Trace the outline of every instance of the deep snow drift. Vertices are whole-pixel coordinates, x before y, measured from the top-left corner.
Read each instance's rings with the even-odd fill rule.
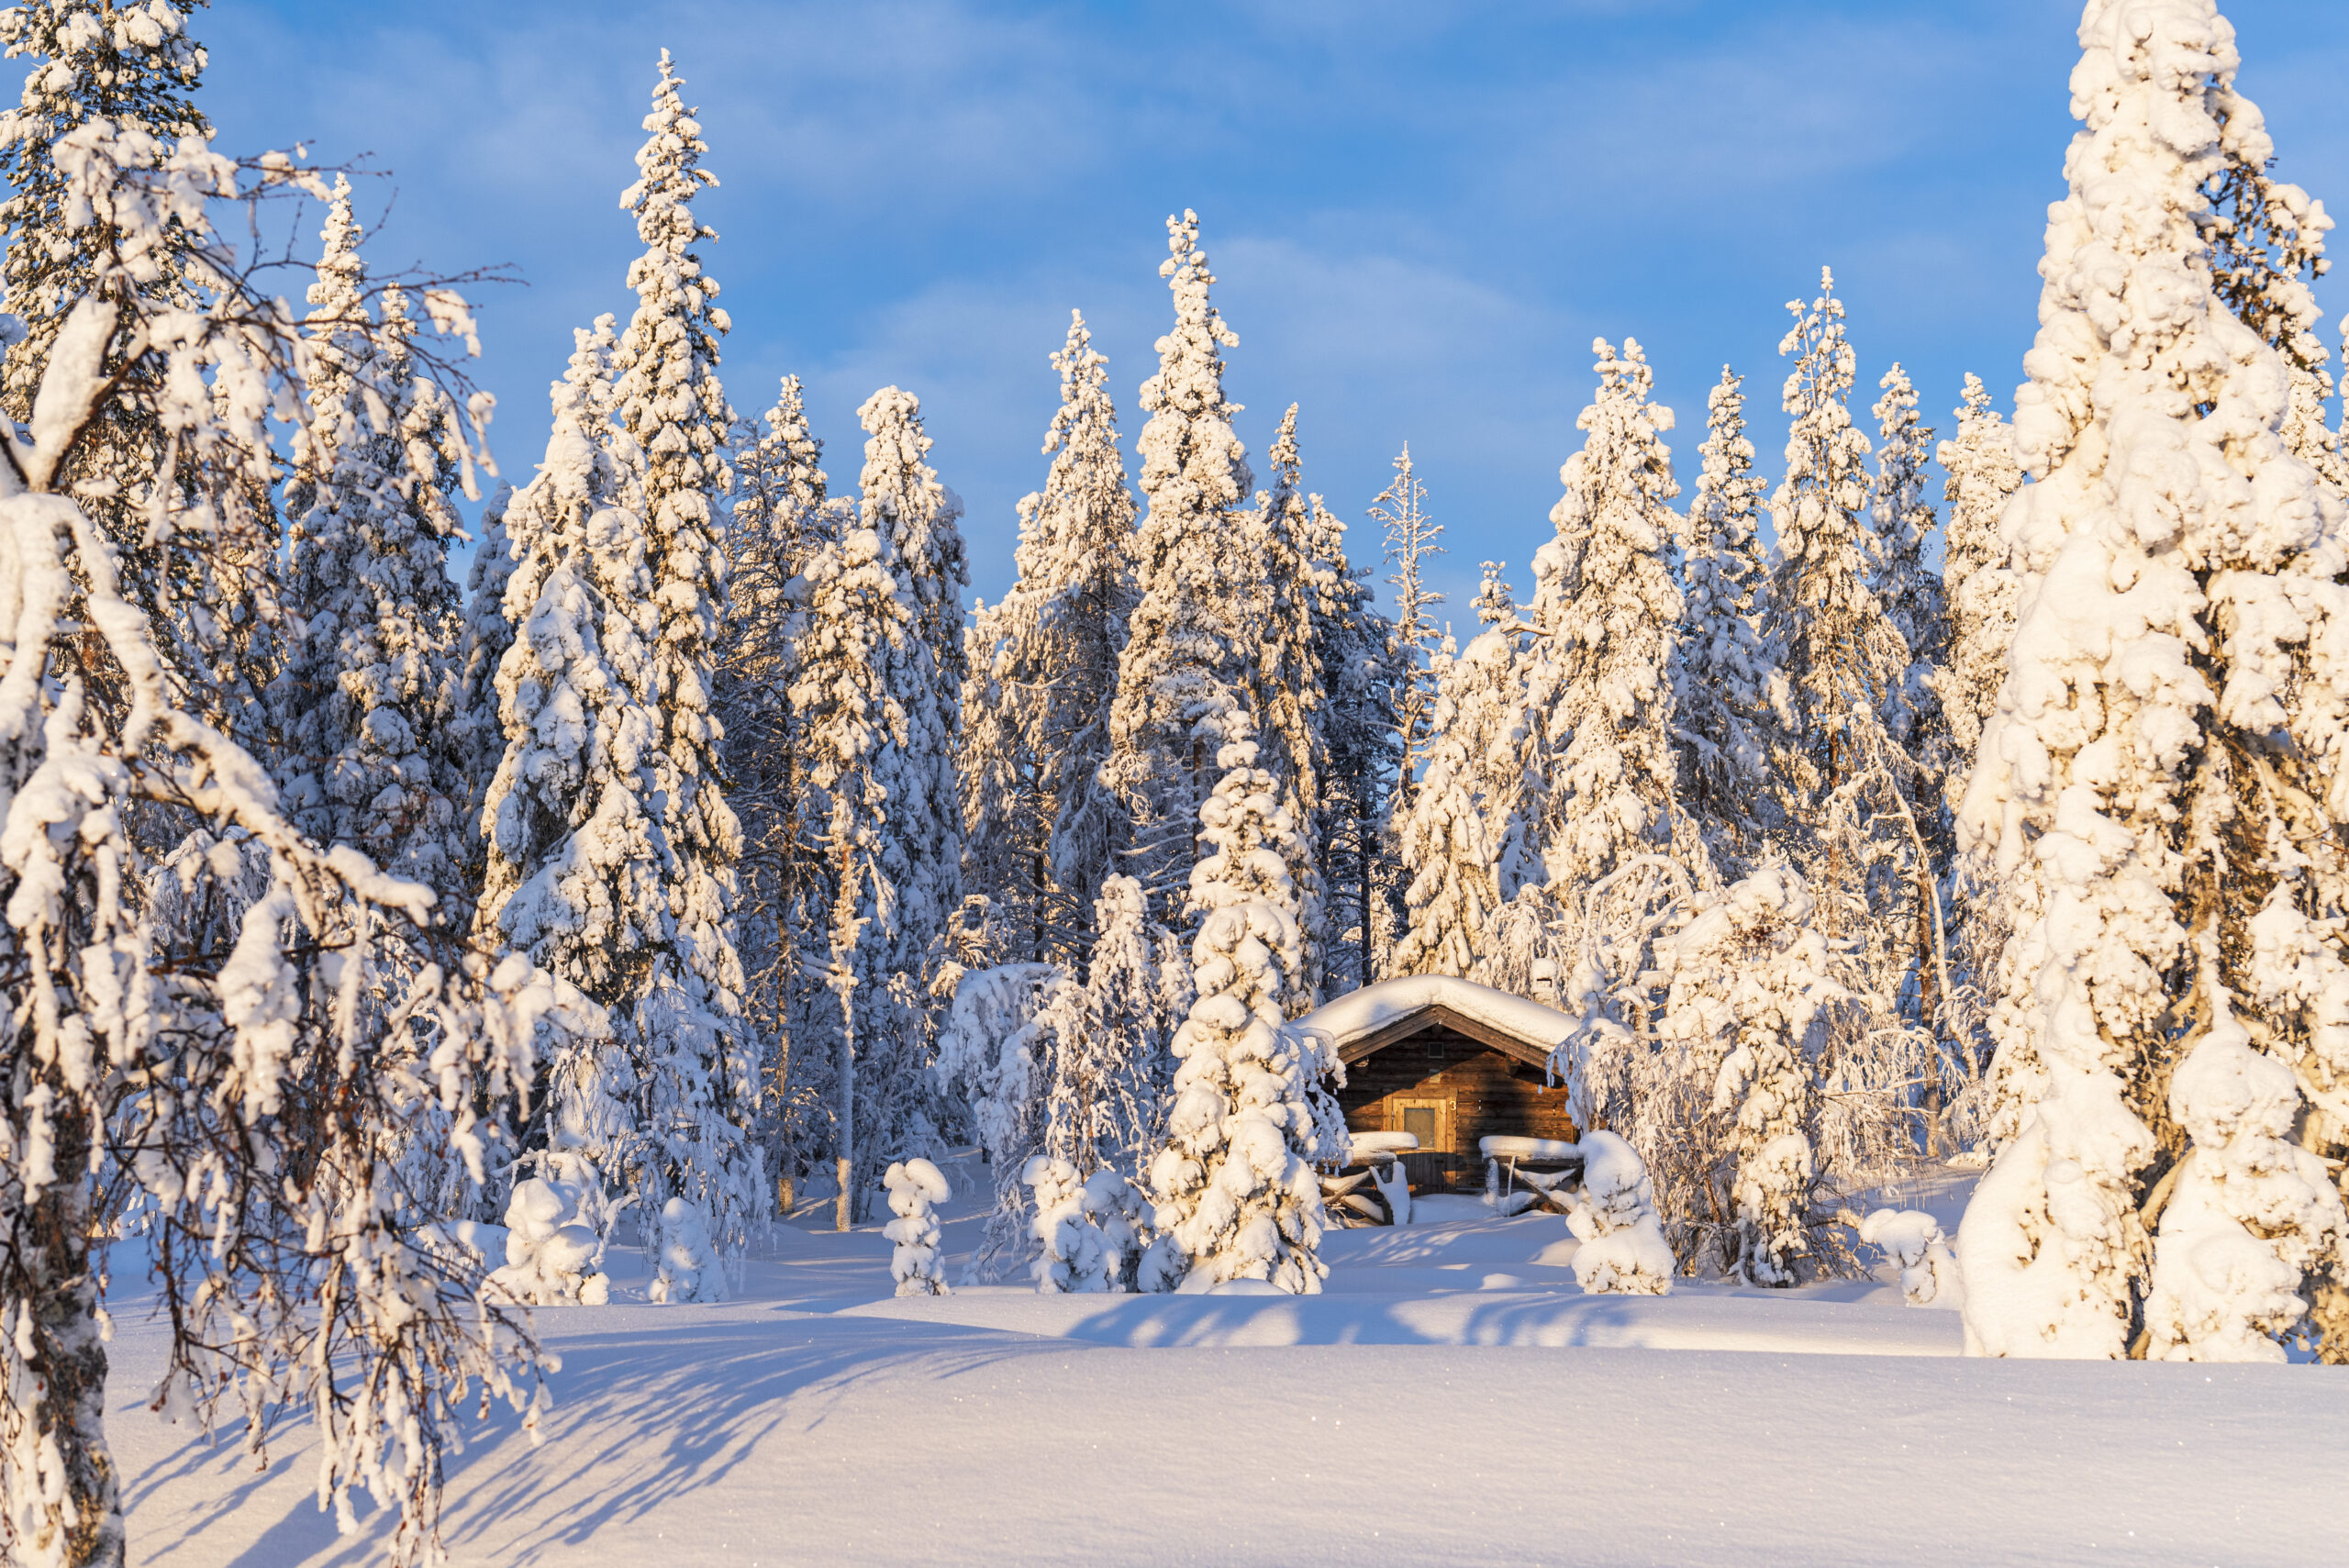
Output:
[[[727,1304],[649,1307],[641,1257],[615,1249],[611,1307],[543,1308],[538,1321],[563,1359],[544,1445],[533,1450],[509,1416],[483,1423],[451,1465],[445,1537],[459,1565],[1218,1562],[2313,1562],[2337,1556],[2349,1462],[2349,1384],[2332,1369],[1961,1361],[1956,1313],[1905,1307],[1893,1282],[1771,1293],[1678,1284],[1669,1297],[1581,1296],[1566,1264],[1575,1244],[1556,1215],[1489,1220],[1473,1200],[1433,1197],[1411,1228],[1335,1232],[1326,1296],[1041,1297],[1022,1287],[959,1287],[950,1296],[896,1298],[878,1224],[846,1236],[785,1226]],[[306,1431],[288,1429],[261,1473],[229,1442],[206,1448],[140,1407],[161,1339],[122,1301],[111,1432],[126,1473],[134,1562],[192,1568],[374,1562],[376,1539],[339,1540],[312,1503]],[[982,1173],[955,1165],[943,1229],[952,1280],[978,1234]],[[1884,1200],[1954,1212],[1964,1188],[1954,1177]]]

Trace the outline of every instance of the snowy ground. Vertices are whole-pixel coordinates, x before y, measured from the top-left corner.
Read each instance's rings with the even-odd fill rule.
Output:
[[[1055,1298],[977,1287],[938,1301],[894,1301],[880,1236],[785,1228],[733,1304],[543,1311],[542,1330],[564,1359],[547,1443],[533,1450],[510,1418],[491,1420],[451,1467],[446,1535],[456,1563],[687,1568],[695,1564],[1010,1563],[2307,1563],[2341,1561],[2349,1529],[2349,1378],[2331,1370],[1965,1362],[1954,1313],[1905,1308],[1892,1287],[1860,1284],[1782,1296],[1685,1285],[1666,1299],[1580,1296],[1564,1263],[1574,1244],[1555,1217],[1490,1220],[1469,1200],[1435,1201],[1434,1223],[1338,1234],[1325,1297]],[[233,1446],[195,1444],[138,1405],[157,1367],[157,1338],[123,1311],[112,1435],[128,1476],[134,1562],[192,1568],[374,1562],[376,1540],[339,1540],[314,1505],[298,1432],[258,1472]],[[1963,1181],[1929,1179],[1906,1200],[1954,1211]],[[948,1245],[967,1250],[978,1228],[959,1203]],[[618,1294],[641,1302],[642,1279],[621,1259]]]

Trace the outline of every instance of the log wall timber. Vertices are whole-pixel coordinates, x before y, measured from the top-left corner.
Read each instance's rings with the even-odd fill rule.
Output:
[[[1574,1140],[1578,1137],[1563,1084],[1546,1086],[1541,1051],[1479,1028],[1486,1039],[1473,1038],[1442,1009],[1409,1019],[1411,1028],[1368,1037],[1346,1048],[1348,1083],[1338,1097],[1353,1131],[1402,1131],[1408,1108],[1441,1106],[1443,1148],[1406,1158],[1414,1190],[1482,1190],[1485,1170],[1477,1141],[1487,1135],[1513,1135]]]

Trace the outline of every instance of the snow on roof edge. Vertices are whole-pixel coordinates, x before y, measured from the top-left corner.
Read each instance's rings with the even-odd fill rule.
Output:
[[[1453,976],[1418,975],[1387,980],[1344,995],[1296,1020],[1297,1026],[1329,1033],[1340,1047],[1410,1015],[1439,1006],[1545,1050],[1555,1049],[1575,1028],[1575,1019],[1542,1004]]]

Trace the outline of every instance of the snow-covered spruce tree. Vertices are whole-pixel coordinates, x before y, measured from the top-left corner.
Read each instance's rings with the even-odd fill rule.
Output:
[[[903,728],[883,757],[887,797],[878,872],[888,894],[874,908],[881,920],[874,979],[896,1010],[886,1033],[868,1033],[864,1048],[877,1070],[867,1082],[879,1156],[907,1151],[898,1147],[927,1115],[926,1085],[934,1034],[931,992],[942,971],[946,933],[961,915],[962,818],[957,765],[961,688],[967,675],[962,593],[968,581],[958,525],[963,504],[924,462],[930,448],[915,395],[889,386],[873,395],[858,411],[866,441],[859,502],[862,525],[882,539],[894,577],[908,602],[910,641],[894,645],[885,668]]]
[[[1410,807],[1421,755],[1431,736],[1430,711],[1435,697],[1431,661],[1442,635],[1430,613],[1443,602],[1442,594],[1428,586],[1427,574],[1434,558],[1445,553],[1438,542],[1443,530],[1426,511],[1426,486],[1418,477],[1407,443],[1394,463],[1396,477],[1374,501],[1367,515],[1383,527],[1386,560],[1392,570],[1386,581],[1396,593],[1388,661],[1397,771],[1393,808],[1397,816]]]
[[[2032,570],[2010,665],[1960,818],[1961,834],[2011,890],[2019,922],[2009,951],[1999,1048],[2017,1127],[1977,1190],[1959,1235],[1969,1348],[1989,1355],[2115,1357],[2130,1353],[2282,1359],[2284,1338],[2314,1332],[2327,1356],[2342,1355],[2341,1194],[2306,1154],[2341,1154],[2349,1066],[2343,1017],[2349,751],[2349,590],[2342,587],[2343,506],[2281,441],[2291,382],[2283,357],[2226,306],[2204,244],[2213,183],[2235,158],[2264,166],[2268,150],[2255,110],[2234,91],[2234,35],[2209,0],[2091,1],[2081,18],[2066,199],[2051,206],[2038,336],[2017,401],[2016,441],[2032,477],[2008,519],[2018,563]]]
[[[1662,433],[1673,428],[1672,411],[1651,402],[1652,374],[1636,342],[1626,339],[1620,355],[1603,339],[1593,343],[1600,386],[1576,422],[1586,442],[1560,470],[1564,493],[1550,516],[1556,535],[1535,553],[1531,641],[1524,657],[1529,784],[1522,806],[1527,841],[1542,864],[1542,882],[1519,890],[1499,959],[1510,966],[1488,976],[1521,993],[1530,985],[1531,965],[1558,953],[1586,961],[1586,985],[1607,989],[1641,968],[1624,950],[1612,963],[1603,951],[1625,923],[1643,928],[1670,863],[1701,862],[1704,848],[1678,817],[1669,672],[1683,601],[1671,573],[1667,550],[1676,521],[1665,505],[1678,491]],[[1647,866],[1642,875],[1615,877],[1636,862]],[[1488,826],[1488,848],[1507,840]]]
[[[1948,509],[1943,573],[1949,615],[1948,653],[1935,688],[1948,733],[1950,765],[1943,779],[1944,803],[1954,816],[1962,799],[2008,662],[2025,573],[2011,566],[2001,518],[2023,477],[2011,432],[1976,376],[1966,374],[1954,438],[1939,445]],[[1946,1020],[1949,1038],[1965,1053],[1976,1078],[1955,1106],[1971,1140],[1991,1151],[2015,1130],[2011,1114],[1998,1115],[1995,1086],[1979,1070],[1992,1060],[1987,1014],[2003,985],[1998,972],[2014,920],[2014,906],[1983,858],[1953,854],[1949,908],[1953,986]]]
[[[125,236],[95,227],[71,209],[71,174],[57,161],[54,149],[67,135],[101,119],[120,133],[144,133],[155,150],[149,169],[160,168],[183,137],[208,138],[211,127],[195,103],[207,53],[188,30],[198,0],[155,0],[97,10],[85,0],[29,0],[0,13],[0,42],[8,57],[31,59],[0,164],[11,194],[0,206],[0,226],[9,239],[0,280],[8,310],[26,325],[26,337],[8,348],[0,384],[0,406],[17,420],[28,420],[54,343],[73,305],[97,288],[104,259],[118,253]],[[191,299],[188,252],[202,242],[196,234],[166,231],[151,258],[152,276],[121,282],[148,302],[183,306]],[[85,462],[99,458],[117,480],[147,476],[154,468],[156,432],[109,426],[91,431]]]
[[[1197,858],[1193,840],[1198,811],[1213,786],[1212,761],[1243,690],[1247,523],[1242,508],[1252,490],[1252,476],[1230,419],[1241,409],[1224,396],[1222,349],[1239,342],[1211,304],[1209,261],[1198,245],[1197,215],[1167,219],[1170,254],[1160,269],[1174,295],[1176,326],[1157,342],[1160,368],[1141,388],[1141,406],[1152,416],[1138,439],[1140,487],[1149,505],[1136,538],[1136,596],[1110,713],[1110,753],[1100,776],[1125,804],[1134,826],[1130,867],[1154,902],[1176,901]]]
[[[1370,984],[1384,972],[1382,956],[1394,943],[1396,871],[1387,828],[1397,766],[1394,626],[1375,606],[1368,566],[1355,566],[1347,559],[1344,521],[1312,495],[1316,596],[1313,659],[1322,673],[1325,695],[1319,744],[1324,762],[1321,804],[1314,839],[1314,859],[1321,870],[1329,924],[1325,984],[1332,992]]]
[[[1094,350],[1081,314],[1073,312],[1067,342],[1051,361],[1061,376],[1062,400],[1042,446],[1052,458],[1042,490],[1021,500],[1016,582],[974,640],[973,684],[990,695],[984,710],[967,715],[968,754],[987,753],[969,773],[963,805],[967,854],[996,870],[977,885],[998,904],[1031,903],[1032,959],[1077,962],[1096,937],[1087,923],[1103,878],[1112,873],[1128,837],[1122,805],[1102,784],[1119,658],[1137,598],[1133,570],[1135,506],[1127,483],[1103,356]],[[1019,859],[996,851],[1005,840],[1017,842]]]
[[[1814,900],[1791,867],[1768,865],[1703,900],[1687,926],[1657,942],[1658,968],[1669,985],[1659,1022],[1662,1052],[1640,1063],[1629,1099],[1638,1111],[1631,1137],[1648,1164],[1675,1253],[1691,1267],[1713,1266],[1749,1284],[1790,1285],[1820,1269],[1832,1205],[1817,1144],[1820,1091],[1811,1060],[1821,1047],[1821,1010],[1847,995],[1837,977],[1845,965],[1818,928]]]
[[[1289,872],[1297,892],[1303,960],[1283,1001],[1289,1017],[1300,1016],[1318,1005],[1326,960],[1325,895],[1311,828],[1319,819],[1327,760],[1324,741],[1327,699],[1317,634],[1320,594],[1314,503],[1300,491],[1300,462],[1296,436],[1297,404],[1286,409],[1267,458],[1274,470],[1274,488],[1258,494],[1243,536],[1248,582],[1243,636],[1251,656],[1242,662],[1242,701],[1265,740],[1259,752],[1274,778],[1281,808],[1300,827]]]
[[[2327,406],[2335,391],[2334,378],[2327,364],[2321,361],[2312,367],[2291,366],[2291,395],[2281,434],[2287,447],[2309,465],[2335,493],[2349,495],[2349,455],[2345,455],[2340,433],[2326,427]]]
[[[795,1056],[791,1046],[809,1007],[823,1005],[804,973],[803,952],[821,946],[824,900],[822,865],[811,847],[806,756],[790,694],[796,678],[796,621],[805,587],[798,575],[819,544],[832,537],[820,443],[807,427],[799,378],[786,374],[761,428],[746,428],[733,462],[738,481],[724,538],[728,593],[713,676],[712,706],[723,736],[728,802],[738,814],[741,847],[738,861],[737,948],[743,964],[746,1013],[765,1045],[761,1063],[763,1125],[774,1142],[779,1195],[796,1182],[807,1107],[799,1092],[817,1062]]]
[[[1901,365],[1896,361],[1878,384],[1883,395],[1872,410],[1878,422],[1873,512],[1876,543],[1876,594],[1909,653],[1909,667],[1887,715],[1886,725],[1917,767],[1910,794],[1920,813],[1937,816],[1942,777],[1948,768],[1946,728],[1936,693],[1939,672],[1947,656],[1947,612],[1943,577],[1926,559],[1926,546],[1935,523],[1932,507],[1923,499],[1927,467],[1935,452],[1934,431],[1920,420],[1917,395]]]
[[[1525,708],[1520,662],[1509,634],[1494,628],[1456,651],[1446,642],[1434,659],[1435,702],[1429,715],[1431,743],[1419,784],[1395,827],[1397,852],[1407,883],[1408,923],[1393,951],[1394,972],[1468,976],[1484,973],[1495,921],[1503,904],[1541,872],[1523,833]]]
[[[1481,563],[1479,591],[1471,602],[1480,626],[1489,629],[1500,629],[1513,637],[1523,630],[1514,589],[1506,577],[1507,562],[1486,560]]]
[[[447,570],[448,547],[462,528],[444,487],[455,483],[455,454],[441,448],[459,439],[445,395],[411,365],[404,295],[395,287],[382,291],[383,321],[372,322],[348,181],[338,179],[323,234],[326,250],[308,295],[315,369],[284,506],[293,533],[284,662],[273,684],[273,728],[285,750],[274,770],[287,818],[316,841],[355,845],[384,872],[429,885],[451,919],[463,921],[467,853],[462,814],[468,798],[455,708],[462,633],[458,591]]]
[[[396,1510],[393,1560],[413,1563],[436,1551],[440,1444],[462,1390],[528,1400],[528,1325],[473,1298],[478,1270],[439,1244],[405,1187],[396,1151],[419,1117],[445,1118],[448,1144],[477,1184],[513,1091],[527,1085],[534,1029],[557,997],[529,964],[462,950],[428,888],[382,874],[353,847],[317,845],[286,821],[262,764],[197,711],[128,590],[124,559],[76,497],[72,454],[121,430],[172,429],[174,448],[138,478],[188,563],[188,614],[232,607],[202,593],[234,575],[273,474],[266,419],[307,425],[301,387],[326,369],[290,312],[245,285],[243,262],[213,235],[208,200],[239,196],[238,167],[192,136],[168,147],[141,127],[91,121],[50,142],[61,239],[93,247],[92,281],[177,275],[183,293],[172,312],[131,288],[52,299],[59,323],[31,399],[31,437],[0,439],[0,599],[11,606],[0,659],[0,962],[12,976],[0,1029],[9,1090],[0,1138],[0,1538],[10,1559],[30,1564],[119,1563],[125,1556],[117,1473],[104,1440],[104,1192],[139,1195],[146,1253],[169,1330],[158,1405],[210,1418],[224,1402],[245,1406],[257,1440],[265,1410],[303,1406],[320,1446],[319,1489],[349,1529],[354,1486]],[[261,895],[230,934],[148,918],[134,890],[170,889],[192,906],[241,905],[255,856],[262,865]],[[167,809],[228,851],[154,864],[128,828],[134,811]],[[415,976],[401,1006],[373,1015],[349,1003],[386,972]],[[280,159],[252,171],[257,187],[289,177]],[[462,327],[462,304],[441,295],[441,318]],[[428,453],[407,482],[437,483]]]
[[[128,238],[72,206],[72,176],[56,156],[61,141],[87,126],[110,127],[120,157],[142,136],[143,173],[160,170],[182,138],[208,138],[211,128],[193,102],[207,56],[188,28],[197,0],[98,6],[86,0],[30,0],[0,12],[0,45],[30,61],[0,161],[10,194],[0,208],[7,246],[0,274],[6,306],[27,328],[0,365],[0,414],[27,420],[58,336],[74,305],[102,282],[146,311],[184,307],[195,302],[191,253],[204,239],[172,227],[154,239],[137,275],[105,272]],[[250,747],[261,741],[275,574],[270,568],[279,528],[266,503],[278,472],[252,483],[237,535],[186,539],[155,525],[177,505],[157,484],[192,483],[162,467],[169,438],[136,403],[110,398],[65,461],[72,482],[84,490],[83,507],[120,555],[123,595],[146,616],[173,691]],[[130,827],[154,852],[166,853],[180,827],[169,815],[139,807]],[[90,683],[88,699],[103,706],[116,701],[111,684]]]
[[[1328,1269],[1317,1253],[1325,1221],[1315,1162],[1338,1152],[1346,1133],[1319,1088],[1323,1075],[1340,1071],[1325,1038],[1286,1027],[1281,1003],[1303,961],[1297,895],[1286,870],[1297,828],[1276,803],[1276,780],[1256,763],[1252,740],[1228,740],[1217,756],[1224,775],[1200,811],[1201,839],[1212,851],[1193,871],[1190,899],[1200,921],[1191,953],[1197,996],[1170,1044],[1177,1062],[1164,1140],[1150,1171],[1161,1245],[1170,1255],[1157,1277],[1196,1291],[1238,1278],[1264,1280],[1291,1294],[1317,1294]]]
[[[1966,373],[1954,438],[1939,445],[1937,456],[1945,472],[1944,498],[1949,506],[1943,573],[1949,620],[1948,655],[1936,689],[1950,737],[1952,766],[1943,783],[1952,808],[1962,796],[1984,725],[1993,709],[2012,640],[2019,581],[2008,566],[2000,518],[2023,477],[2010,430],[1977,376]]]
[[[653,619],[647,635],[659,775],[657,850],[669,917],[640,1006],[647,1151],[641,1202],[651,1214],[679,1195],[704,1210],[719,1250],[738,1257],[765,1196],[744,1132],[757,1107],[756,1047],[742,1009],[743,973],[734,942],[735,862],[740,851],[739,823],[721,794],[722,737],[709,707],[726,588],[718,502],[732,484],[724,451],[736,420],[718,377],[718,339],[730,326],[696,245],[718,236],[695,216],[690,203],[717,178],[700,165],[707,145],[678,91],[683,84],[663,50],[634,183],[620,195],[645,248],[627,274],[639,304],[615,353],[614,416],[642,463],[641,521]]]
[[[484,795],[482,823],[485,861],[476,922],[484,934],[521,952],[611,1012],[612,1033],[567,1040],[546,1062],[533,1141],[543,1145],[557,1128],[571,1129],[607,1185],[631,1192],[643,1162],[639,1115],[642,1073],[634,1008],[652,979],[670,914],[655,851],[658,829],[646,803],[661,775],[648,643],[658,611],[652,601],[632,473],[612,450],[615,434],[602,417],[609,389],[609,335],[577,329],[566,377],[551,388],[552,428],[540,472],[510,502],[505,520],[515,564],[507,583],[506,616],[516,630],[495,675],[507,750]]]
[[[807,762],[807,839],[823,879],[823,933],[807,957],[834,1002],[821,1036],[832,1046],[829,1082],[841,1229],[861,1218],[862,1200],[887,1155],[919,1137],[930,1094],[930,982],[941,973],[944,939],[957,907],[959,826],[953,746],[962,654],[960,640],[961,546],[952,526],[960,506],[922,461],[928,448],[914,398],[892,387],[870,398],[860,414],[869,433],[860,517],[812,546],[796,586],[791,705]],[[924,634],[955,637],[951,662]],[[801,1045],[814,1046],[813,1014]]]
[[[1756,522],[1765,486],[1753,468],[1754,450],[1744,431],[1742,379],[1725,366],[1709,398],[1708,436],[1699,450],[1701,472],[1677,541],[1684,614],[1673,661],[1674,721],[1684,806],[1706,839],[1709,860],[1719,874],[1734,876],[1758,854],[1768,824],[1770,700],[1776,665],[1761,638],[1759,593],[1765,577]]]
[[[965,636],[968,675],[962,692],[958,757],[958,796],[963,816],[961,884],[966,889],[963,928],[974,935],[958,940],[978,968],[1011,962],[1036,962],[1054,954],[1053,931],[1046,928],[1058,903],[1050,870],[1050,820],[1037,776],[1037,759],[1021,742],[1019,710],[1027,693],[996,667],[998,651],[1030,642],[1029,606],[1019,599],[1016,592],[993,606],[974,599]]]
[[[1771,503],[1779,536],[1765,628],[1786,673],[1787,702],[1774,746],[1776,775],[1794,831],[1790,847],[1830,942],[1851,942],[1858,962],[1853,1001],[1833,1010],[1820,1066],[1836,1121],[1822,1131],[1821,1162],[1855,1176],[1914,1144],[1909,1089],[1934,1070],[1930,1039],[1902,1010],[1903,992],[1919,993],[1920,929],[1942,934],[1938,911],[1920,905],[1934,896],[1927,829],[1911,806],[1915,765],[1887,724],[1909,677],[1910,652],[1876,591],[1865,460],[1871,444],[1849,418],[1854,363],[1830,272],[1822,268],[1820,297],[1788,304],[1795,321],[1780,349],[1797,359],[1786,383],[1783,406],[1791,417],[1785,478]],[[1938,941],[1922,961],[1933,965],[1932,995],[1946,995]]]

